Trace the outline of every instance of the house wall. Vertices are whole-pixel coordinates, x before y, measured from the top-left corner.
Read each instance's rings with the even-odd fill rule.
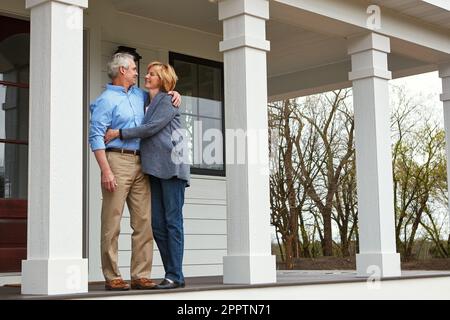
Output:
[[[100,94],[108,80],[106,66],[108,60],[119,45],[134,47],[142,57],[140,79],[143,86],[147,63],[154,60],[168,62],[170,51],[218,61],[223,59],[218,50],[220,38],[214,35],[117,12],[105,0],[90,1],[90,6],[86,13],[85,23],[89,36],[89,55],[90,101]],[[226,179],[222,177],[194,176],[192,178],[191,187],[187,189],[184,211],[185,243],[184,270],[186,276],[204,276],[219,275],[223,273],[222,258],[226,253],[227,246],[226,213]],[[94,156],[90,152],[89,159],[89,247],[90,281],[102,280],[100,257],[100,219],[101,205],[100,172]],[[129,278],[129,269],[131,254],[131,230],[129,222],[129,213],[126,208],[121,226],[121,235],[119,241],[119,264],[124,278]],[[164,275],[161,259],[155,244],[154,264],[152,277],[158,278]]]

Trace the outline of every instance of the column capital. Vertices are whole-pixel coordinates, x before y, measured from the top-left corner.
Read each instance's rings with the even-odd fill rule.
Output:
[[[242,36],[237,38],[229,39],[220,42],[220,52],[224,52],[236,49],[243,47],[248,47],[261,50],[264,51],[270,51],[270,42],[266,40],[254,38],[246,36]]]
[[[359,80],[367,78],[378,78],[386,80],[391,80],[392,78],[392,74],[390,71],[376,68],[369,68],[365,69],[352,71],[349,74],[349,80],[352,81]]]
[[[440,99],[443,103],[444,102],[450,101],[450,95],[449,93],[445,94],[447,93],[444,93],[440,95]]]
[[[450,60],[449,62],[443,63],[439,65],[439,77],[442,78],[442,82],[443,92],[440,96],[440,100],[445,103],[450,102]]]
[[[269,0],[220,0],[219,5],[219,20],[221,21],[225,20],[241,15],[249,15],[266,20],[269,20]]]
[[[390,38],[382,35],[376,34],[378,33],[373,33],[366,34],[362,36],[359,36],[349,39],[348,48],[348,54],[351,55],[362,52],[370,50],[374,50],[387,53],[391,53],[390,42]]]
[[[450,77],[450,62],[448,62],[446,63],[440,64],[438,70],[439,68],[439,77],[441,78],[445,78]]]
[[[57,2],[65,4],[71,6],[76,6],[84,9],[88,8],[88,0],[26,0],[26,9],[31,9],[42,4],[49,2]]]

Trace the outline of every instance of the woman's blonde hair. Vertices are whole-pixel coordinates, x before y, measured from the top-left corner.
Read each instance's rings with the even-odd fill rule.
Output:
[[[174,69],[171,65],[162,63],[157,61],[153,61],[155,62],[150,63],[147,68],[148,72],[151,68],[154,68],[155,73],[157,74],[161,81],[161,87],[160,89],[165,92],[169,92],[173,90],[174,90],[175,87],[178,80],[178,76],[176,74]]]

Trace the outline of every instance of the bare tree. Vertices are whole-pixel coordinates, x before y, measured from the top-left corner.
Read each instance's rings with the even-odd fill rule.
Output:
[[[347,191],[346,208],[334,213],[335,199],[342,177],[346,175],[345,169],[352,169],[348,164],[354,154],[354,119],[347,102],[349,95],[348,89],[331,93],[307,98],[302,102],[295,100],[289,100],[270,105],[270,128],[279,132],[277,147],[279,158],[277,169],[271,176],[273,223],[281,235],[286,260],[289,265],[294,257],[313,255],[310,244],[315,238],[316,232],[322,244],[322,254],[328,256],[333,255],[333,220],[339,221],[341,237],[344,241],[344,246],[348,248],[348,239],[356,232],[352,224],[355,205],[349,206]],[[307,221],[313,221],[308,224],[314,226],[313,232],[308,232]],[[310,209],[311,205],[315,206],[316,210]]]
[[[305,121],[312,131],[310,135],[318,137],[313,144],[301,144],[299,140],[296,144],[301,174],[299,180],[309,197],[317,207],[323,219],[323,233],[322,244],[324,256],[333,256],[333,243],[332,220],[335,198],[344,168],[354,153],[354,119],[349,110],[347,102],[350,92],[349,90],[340,90],[331,93],[318,96],[318,100],[307,100],[304,106],[298,108],[297,117],[298,121]],[[312,160],[307,163],[305,159]]]
[[[431,114],[422,112],[424,108],[414,96],[409,97],[404,88],[396,87],[394,91],[397,103],[392,116],[394,199],[395,203],[397,247],[405,261],[413,257],[413,250],[421,225],[438,248],[442,249],[441,230],[436,224],[439,212],[432,212],[431,206],[442,199],[442,190],[446,188],[445,134],[436,121],[432,119]],[[445,257],[445,250],[440,250],[441,255]]]

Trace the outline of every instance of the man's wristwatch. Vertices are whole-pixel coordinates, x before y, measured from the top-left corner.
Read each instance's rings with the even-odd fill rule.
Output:
[[[122,129],[119,129],[119,136],[120,140],[123,140],[122,131]]]

